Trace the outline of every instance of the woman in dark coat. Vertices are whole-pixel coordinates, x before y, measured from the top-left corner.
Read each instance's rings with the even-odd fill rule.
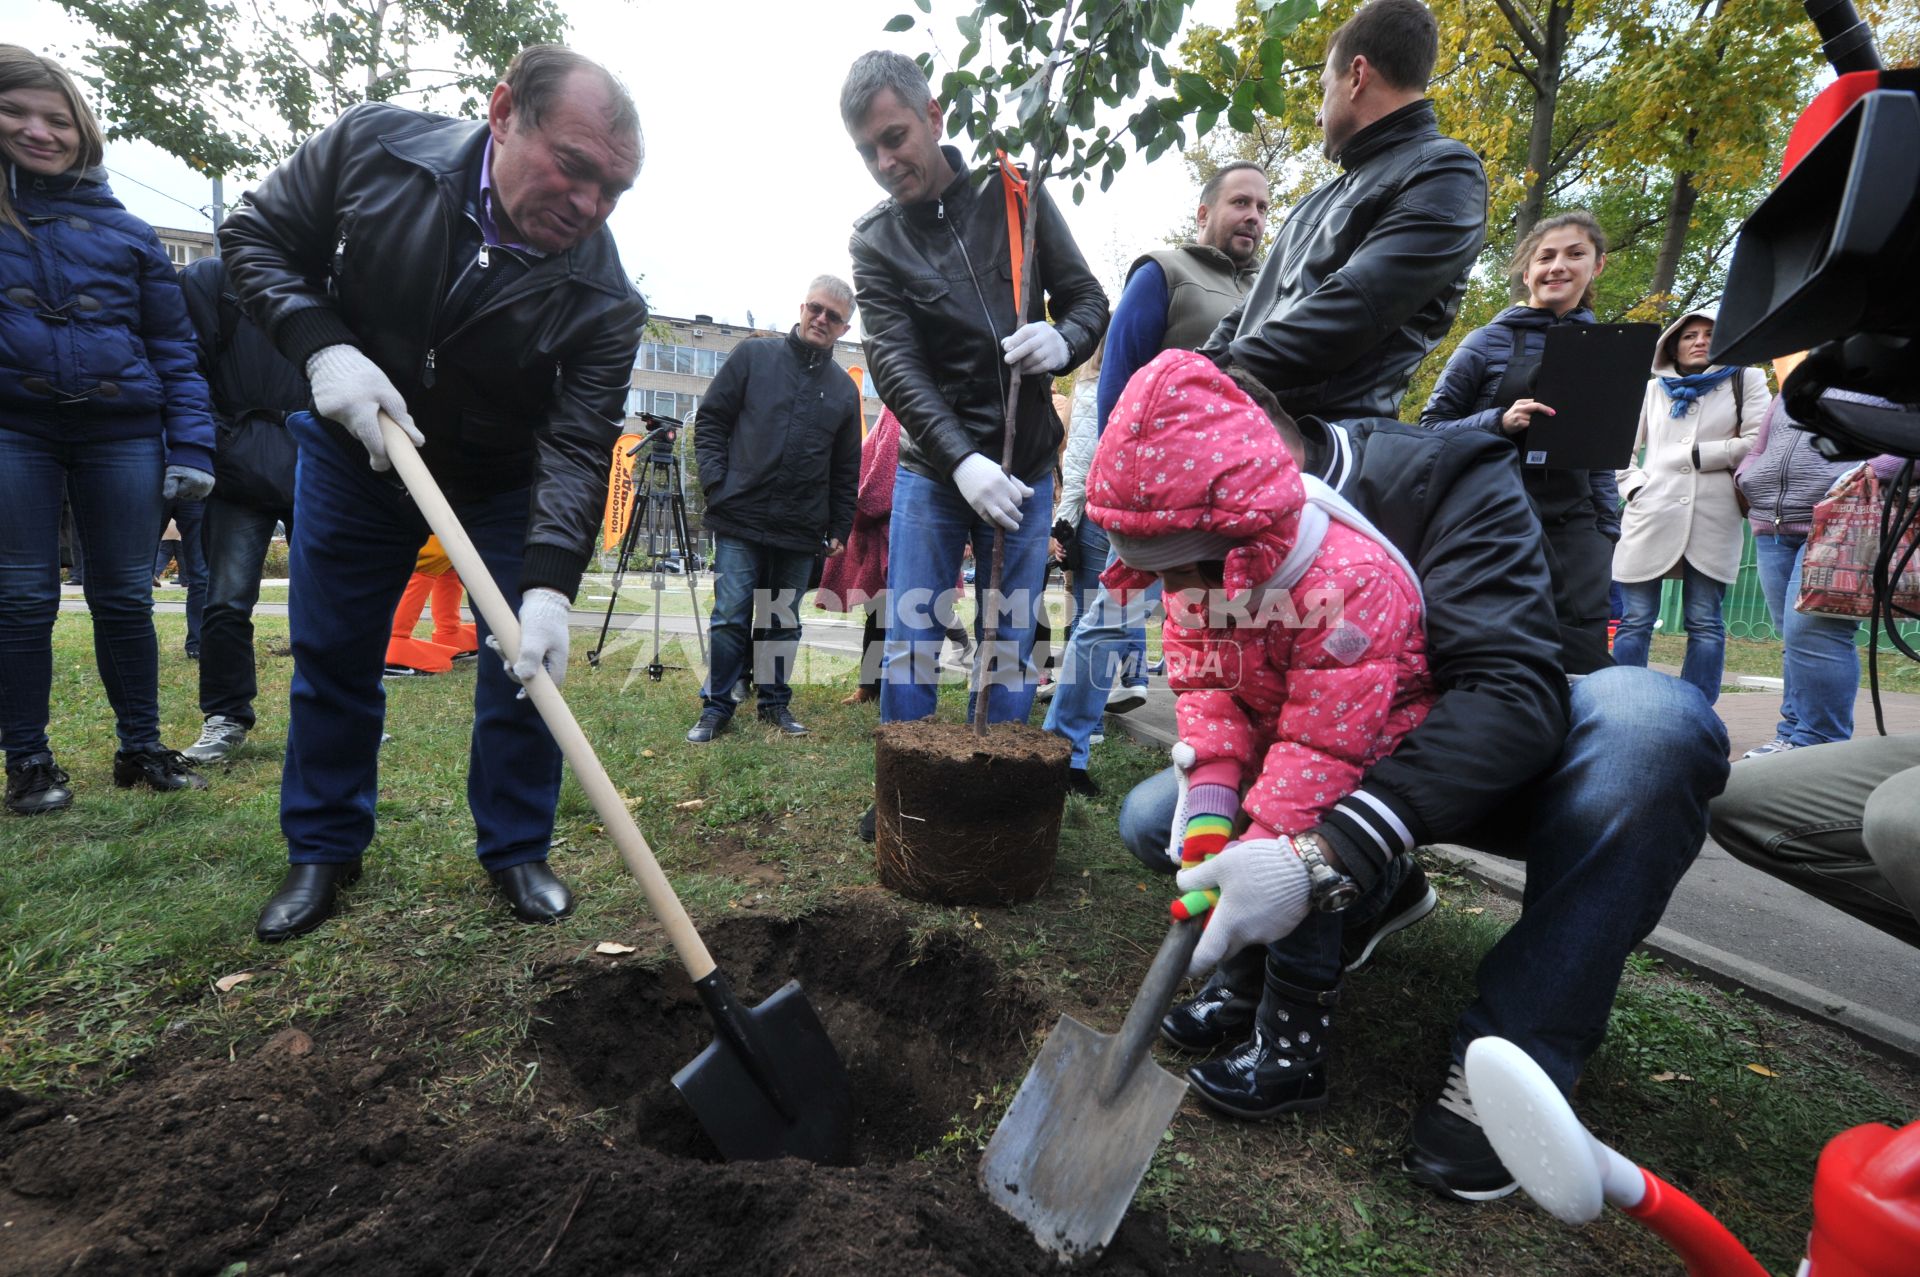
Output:
[[[116,717],[115,785],[166,790],[204,787],[205,781],[159,738],[156,638],[152,622],[152,558],[168,502],[200,499],[212,488],[214,425],[181,287],[154,230],[120,205],[104,179],[102,133],[70,76],[55,63],[19,46],[0,44],[0,741],[6,752],[6,807],[19,815],[57,811],[71,804],[68,775],[56,763],[48,737],[52,631],[59,601],[59,530],[63,497],[70,498],[86,565],[85,582],[99,672]]]
[[[1531,398],[1548,328],[1561,323],[1593,323],[1593,283],[1605,267],[1605,236],[1592,214],[1578,209],[1539,221],[1518,246],[1511,265],[1515,296],[1524,298],[1460,341],[1421,414],[1420,425],[1433,430],[1479,430],[1513,439],[1527,428],[1536,412],[1551,414],[1554,409]],[[1619,539],[1620,519],[1616,478],[1611,470],[1573,471],[1526,468],[1522,480],[1545,532],[1562,643],[1562,663],[1567,673],[1587,673],[1612,663],[1606,646],[1612,546]]]

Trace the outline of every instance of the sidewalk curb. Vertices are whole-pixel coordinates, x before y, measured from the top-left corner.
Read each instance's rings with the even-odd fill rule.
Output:
[[[1833,1027],[1877,1053],[1907,1067],[1920,1067],[1920,1026],[1854,1003],[1850,999],[1660,925],[1639,946],[1674,966],[1723,989],[1743,991],[1765,1005]],[[1454,844],[1433,844],[1433,849],[1457,862],[1471,878],[1518,902],[1524,889],[1524,872],[1520,864]],[[1116,727],[1139,744],[1170,750],[1174,735],[1133,714],[1107,716],[1109,733]]]
[[[1660,925],[1640,944],[1640,948],[1720,988],[1746,992],[1765,1005],[1834,1027],[1877,1053],[1907,1067],[1920,1066],[1920,1026],[1853,1003],[1849,999]],[[1454,860],[1468,876],[1509,899],[1521,899],[1525,875],[1519,864],[1456,844],[1431,844],[1431,849]]]

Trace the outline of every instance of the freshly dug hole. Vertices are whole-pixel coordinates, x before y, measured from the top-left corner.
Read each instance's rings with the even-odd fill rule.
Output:
[[[981,738],[970,725],[925,721],[885,724],[876,730],[876,864],[881,885],[913,898],[944,904],[1011,904],[1037,896],[1051,881],[1056,859],[1071,747],[1064,739],[1024,724],[998,723]]]
[[[1038,1007],[1001,987],[992,962],[956,936],[938,934],[917,948],[898,918],[873,910],[840,909],[791,920],[740,918],[710,929],[707,943],[743,1000],[756,1003],[796,977],[846,1063],[855,1100],[854,1164],[900,1162],[935,1144],[976,1098],[1020,1078],[1027,1060],[1022,1038],[1044,1020]],[[677,962],[656,967],[614,971],[579,982],[538,1008],[530,1044],[540,1055],[543,1096],[567,1107],[617,1110],[627,1138],[673,1157],[717,1160],[717,1154],[670,1079],[715,1037],[711,1021]]]

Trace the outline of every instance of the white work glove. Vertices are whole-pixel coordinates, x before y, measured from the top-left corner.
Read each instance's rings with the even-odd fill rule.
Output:
[[[1019,369],[1022,374],[1052,374],[1065,368],[1071,358],[1071,350],[1066,340],[1052,324],[1036,320],[1025,325],[1002,342],[1006,363]]]
[[[424,437],[415,427],[401,395],[381,369],[356,348],[345,343],[322,348],[309,358],[306,369],[317,413],[341,425],[368,450],[372,470],[385,471],[392,469],[377,416],[383,410],[394,419],[417,447],[425,443]]]
[[[1191,745],[1183,741],[1176,741],[1171,751],[1171,760],[1176,771],[1177,799],[1168,838],[1167,855],[1170,866],[1169,872],[1177,871],[1181,866],[1181,851],[1186,832],[1187,808],[1191,771],[1197,761],[1197,754]]]
[[[1176,883],[1182,892],[1216,890],[1219,894],[1187,972],[1189,977],[1202,977],[1231,955],[1253,944],[1263,944],[1288,936],[1306,916],[1310,907],[1310,884],[1305,864],[1283,839],[1260,839],[1230,843],[1220,854],[1178,873]]]
[[[976,452],[968,455],[954,470],[952,478],[959,491],[978,515],[1008,531],[1017,530],[1021,523],[1021,504],[1033,495],[1032,488],[1009,475],[997,464],[983,454]]]
[[[162,497],[165,502],[202,500],[208,496],[216,483],[214,475],[198,468],[181,465],[167,465],[164,472]]]
[[[524,592],[518,615],[521,633],[518,660],[504,663],[509,676],[524,686],[543,667],[557,688],[564,680],[569,648],[571,602],[565,595],[551,588],[535,587]],[[492,635],[488,644],[498,652],[500,647]],[[525,699],[523,689],[516,699]]]

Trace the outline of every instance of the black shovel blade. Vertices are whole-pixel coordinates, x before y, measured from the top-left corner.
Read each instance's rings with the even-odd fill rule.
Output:
[[[760,1004],[749,1008],[734,1001],[723,977],[717,972],[695,984],[715,1021],[717,1039],[672,1077],[675,1085],[725,1159],[732,1161],[793,1157],[831,1165],[850,1165],[853,1123],[851,1090],[844,1064],[798,982],[791,981]]]

